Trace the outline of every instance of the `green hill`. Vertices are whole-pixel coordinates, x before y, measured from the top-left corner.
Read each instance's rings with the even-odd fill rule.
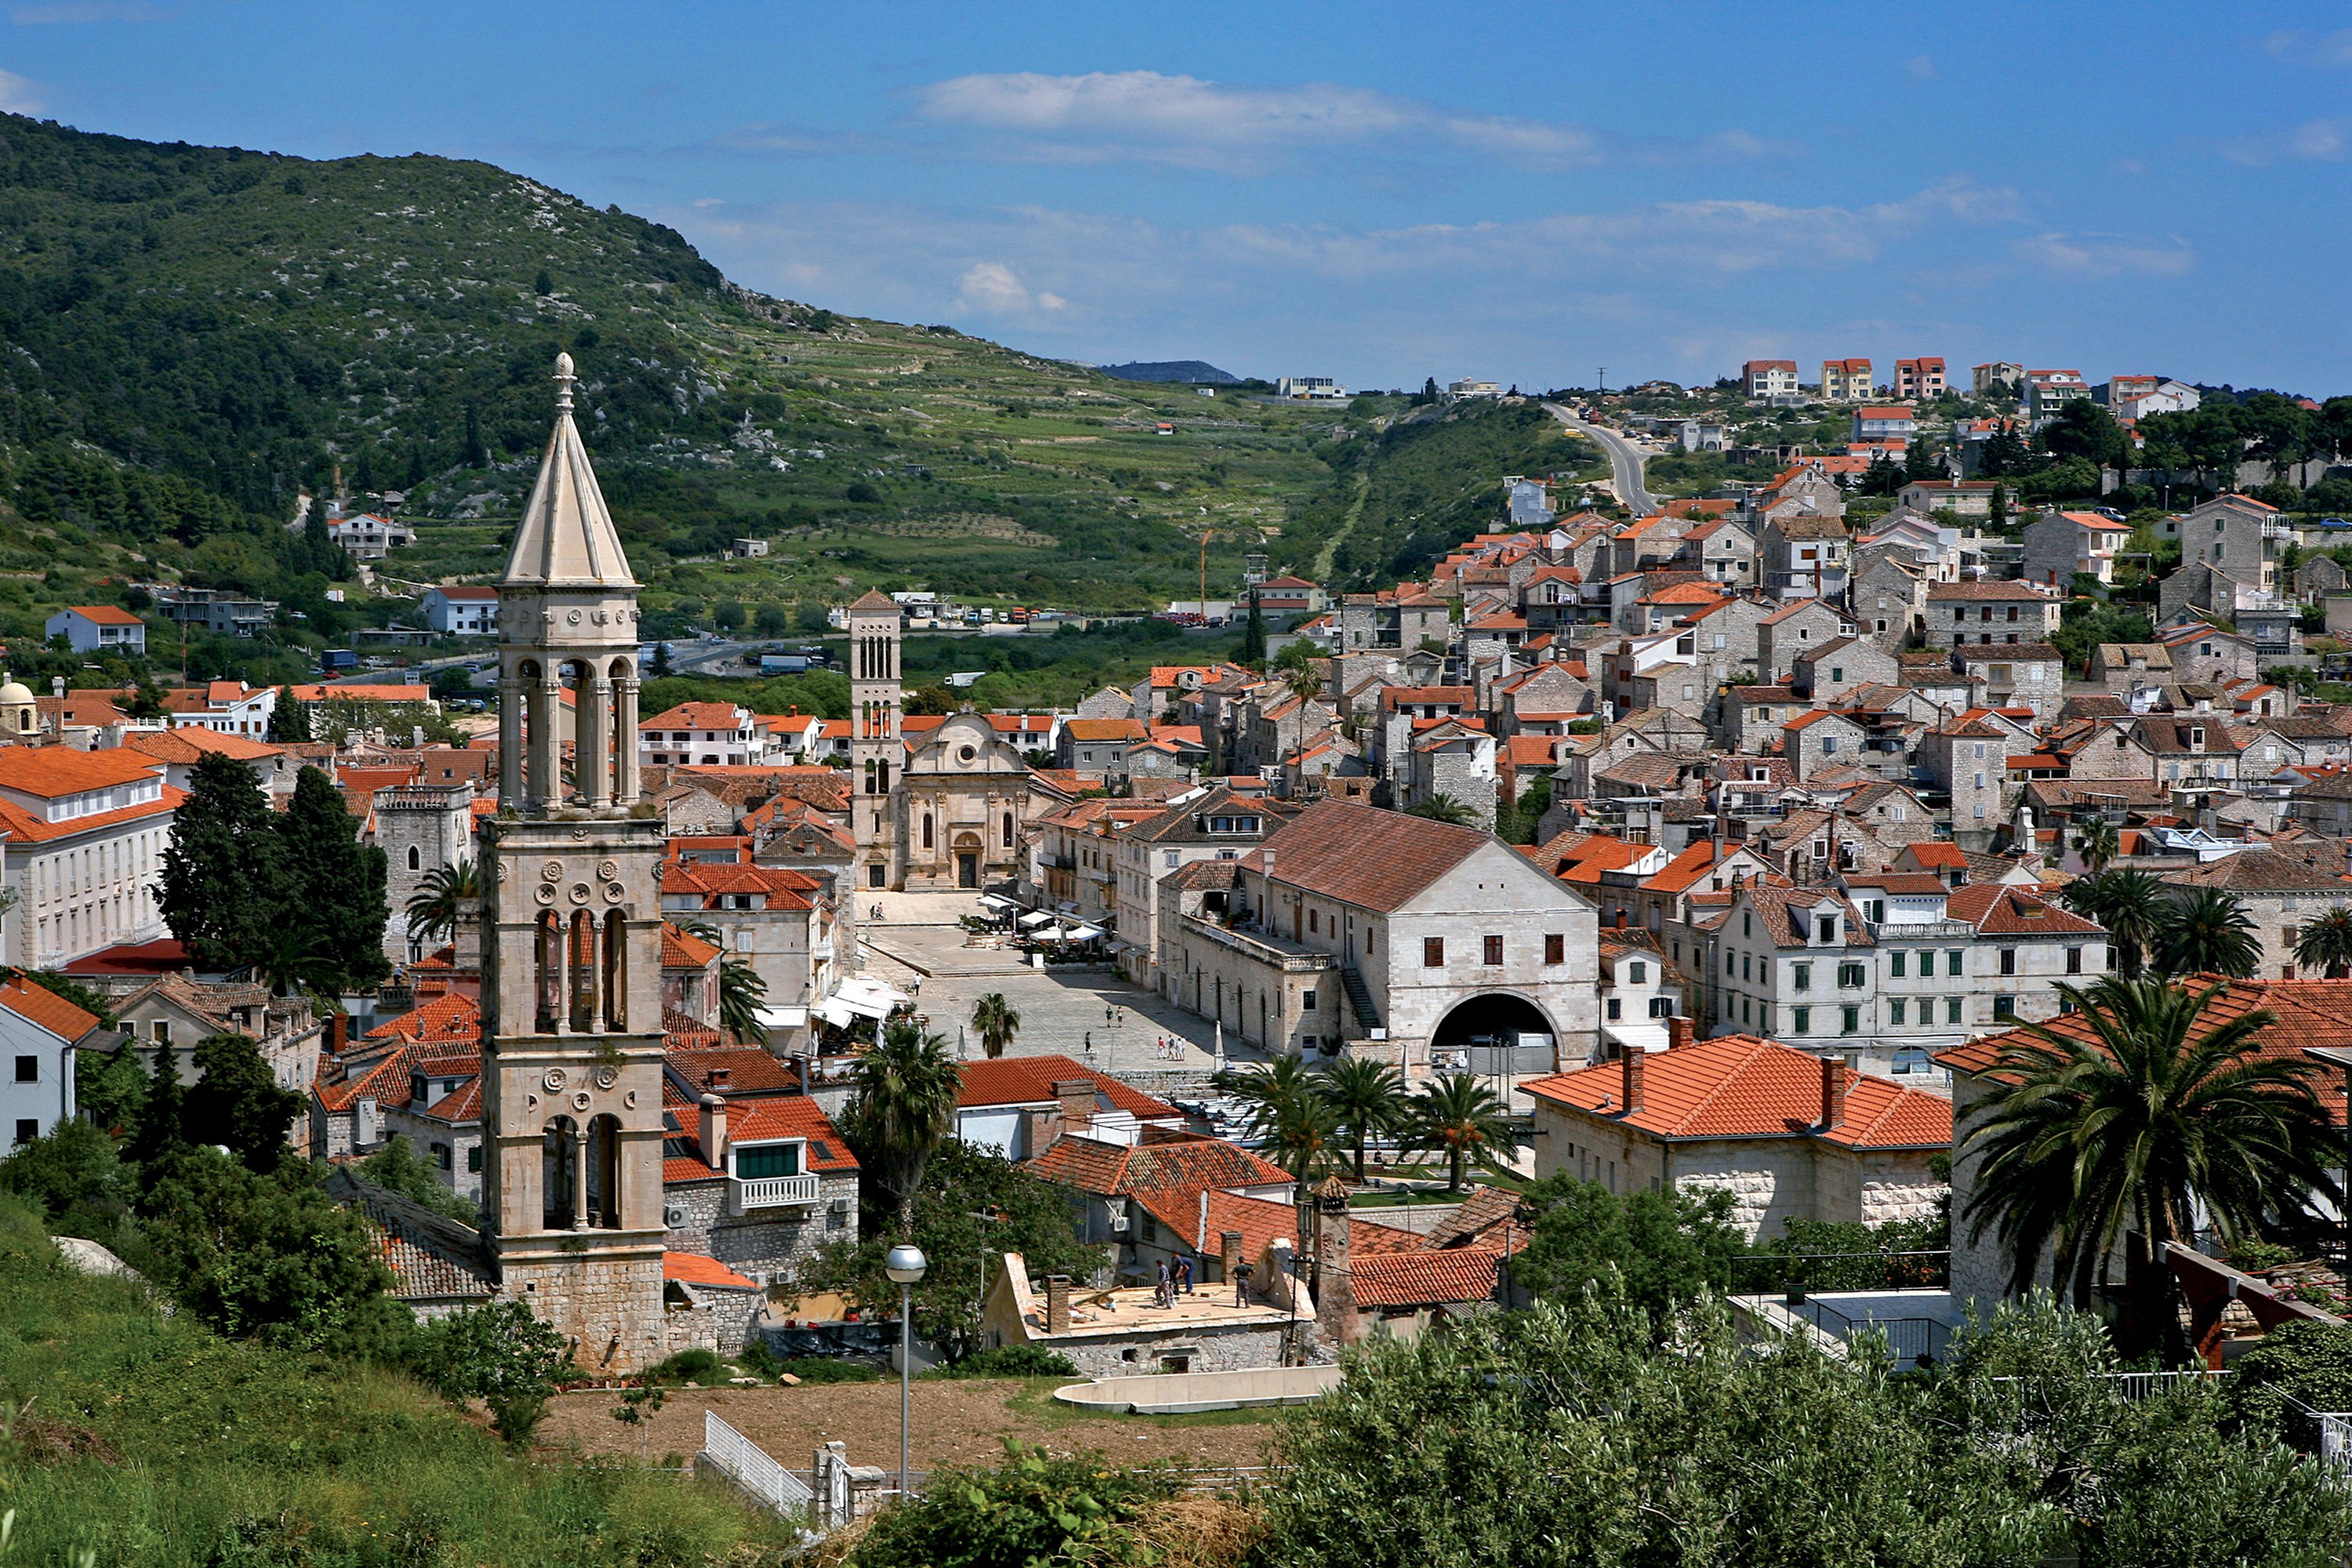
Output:
[[[935,327],[864,321],[735,288],[673,230],[485,164],[418,155],[317,162],[253,152],[144,142],[0,115],[0,634],[25,638],[45,607],[83,597],[121,598],[121,579],[183,580],[278,597],[305,618],[282,629],[287,657],[414,608],[415,584],[494,571],[546,436],[554,353],[579,361],[590,442],[658,630],[672,634],[726,604],[815,606],[875,584],[1082,610],[1137,610],[1197,591],[1204,531],[1212,596],[1232,594],[1244,552],[1266,550],[1276,567],[1371,580],[1400,554],[1425,551],[1493,488],[1494,472],[1433,473],[1416,462],[1411,504],[1354,506],[1369,486],[1363,455],[1403,405],[1372,398],[1341,411],[1114,378]],[[327,595],[333,568],[286,531],[301,497],[339,479],[362,505],[394,491],[421,539],[386,563],[376,588]],[[191,649],[191,668],[270,674],[266,647]],[[1540,436],[1522,422],[1507,438],[1461,443],[1479,463]],[[771,542],[763,560],[721,559],[740,535]],[[1374,524],[1336,553],[1324,547],[1365,517]]]

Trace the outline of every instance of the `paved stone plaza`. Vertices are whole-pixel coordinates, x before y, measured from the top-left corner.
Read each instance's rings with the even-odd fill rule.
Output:
[[[958,917],[980,912],[977,895],[968,892],[863,892],[859,918],[866,975],[914,992],[932,1030],[954,1042],[961,1026],[970,1055],[981,1054],[968,1020],[979,997],[1001,991],[1023,1020],[1008,1055],[1063,1054],[1084,1060],[1091,1045],[1097,1067],[1118,1076],[1212,1071],[1213,1038],[1212,1026],[1108,969],[1031,968],[1011,949],[967,947]],[[1227,1036],[1228,1063],[1263,1061],[1265,1053]],[[1173,1042],[1172,1058],[1155,1056],[1155,1042]],[[877,922],[869,912],[877,901],[885,914]]]

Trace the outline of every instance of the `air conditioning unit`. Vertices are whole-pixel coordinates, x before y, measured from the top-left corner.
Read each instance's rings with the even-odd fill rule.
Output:
[[[1129,1218],[1123,1215],[1111,1215],[1109,1222],[1109,1229],[1116,1234],[1124,1234],[1129,1227]]]
[[[849,1212],[853,1205],[853,1200],[845,1194],[830,1199],[827,1205],[830,1212],[843,1214]]]
[[[664,1205],[662,1215],[665,1227],[673,1228],[685,1225],[688,1216],[685,1205],[673,1204]]]

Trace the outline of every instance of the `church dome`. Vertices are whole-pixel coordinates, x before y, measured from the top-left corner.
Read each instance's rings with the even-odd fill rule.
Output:
[[[11,678],[6,679],[5,684],[0,684],[0,707],[12,707],[35,704],[37,700],[34,692],[25,684]]]

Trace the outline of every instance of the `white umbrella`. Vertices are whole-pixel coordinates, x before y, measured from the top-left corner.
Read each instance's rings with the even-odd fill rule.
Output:
[[[1213,1070],[1220,1073],[1226,1069],[1225,1051],[1223,1038],[1222,1019],[1214,1024]]]

